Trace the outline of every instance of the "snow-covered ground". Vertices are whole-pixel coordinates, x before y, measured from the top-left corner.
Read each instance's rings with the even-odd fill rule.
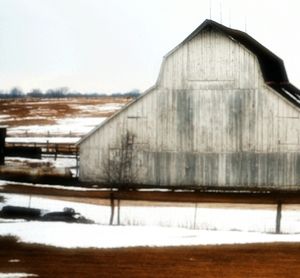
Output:
[[[54,155],[45,155],[40,159],[33,159],[18,157],[6,157],[5,159],[5,163],[7,166],[20,167],[28,165],[32,165],[33,168],[45,166],[51,168],[56,168],[56,170],[61,169],[62,172],[64,168],[69,168],[73,176],[74,177],[75,177],[77,173],[76,169],[77,165],[76,157],[74,156],[68,156],[58,155],[56,160],[54,156]],[[0,180],[0,185],[4,182]]]
[[[33,277],[38,277],[38,275],[25,273],[0,273],[0,278],[18,278]]]
[[[97,224],[71,224],[59,222],[17,221],[9,222],[0,220],[0,235],[10,235],[17,236],[21,241],[69,248],[82,247],[109,248],[140,246],[170,246],[193,245],[248,243],[271,242],[300,242],[300,234],[294,233],[300,231],[300,206],[292,206],[284,207],[282,222],[282,231],[292,233],[278,235],[266,232],[250,232],[242,229],[254,230],[261,229],[268,231],[274,230],[275,220],[275,209],[269,206],[237,207],[223,207],[211,204],[203,204],[197,207],[175,206],[142,207],[137,204],[130,206],[121,206],[121,225],[109,226],[110,207],[103,205],[93,205],[62,201],[38,197],[13,194],[2,194],[6,199],[4,204],[34,207],[49,210],[60,210],[66,207],[71,207],[86,217],[94,220]],[[193,213],[193,219],[197,219],[197,225],[192,229],[180,228],[179,222],[183,223]],[[131,220],[130,226],[124,224],[135,217],[136,221]]]
[[[71,118],[60,119],[56,121],[56,124],[50,125],[33,125],[12,127],[8,129],[8,135],[12,137],[23,136],[27,134],[35,134],[35,137],[43,136],[50,137],[59,137],[66,136],[71,137],[75,136],[76,137],[81,136],[87,133],[106,119],[105,117],[77,117]]]
[[[114,112],[122,108],[125,105],[122,103],[105,103],[107,104],[97,105],[84,105],[74,104],[70,106],[73,108],[78,109],[82,111],[88,111],[89,113],[106,112]]]
[[[7,133],[9,137],[30,137],[31,142],[35,142],[33,137],[79,137],[83,136],[106,119],[106,118],[122,108],[128,102],[125,99],[121,101],[116,99],[116,102],[107,102],[109,103],[82,101],[81,105],[75,98],[74,103],[70,100],[48,100],[35,102],[27,101],[21,105],[25,105],[24,110],[24,116],[21,112],[20,116],[14,112],[20,108],[9,105],[9,108],[4,105],[4,109],[0,110],[0,125],[8,126]],[[65,117],[62,118],[60,104],[65,106],[62,108],[66,110]],[[39,121],[46,124],[36,124]],[[55,107],[56,101],[59,105]],[[69,112],[75,109],[76,112]],[[34,124],[30,124],[32,121]]]
[[[46,144],[47,142],[52,144],[53,143],[59,144],[68,143],[77,143],[80,139],[82,137],[48,137],[44,136],[46,137],[7,137],[6,140],[7,143],[35,143],[39,144],[41,143]]]
[[[70,224],[55,222],[22,222],[20,223],[6,223],[0,225],[0,235],[13,235],[19,237],[22,242],[36,243],[67,248],[86,248],[90,247],[99,248],[114,248],[125,247],[148,246],[177,246],[200,245],[231,244],[274,242],[300,242],[300,235],[280,235],[250,232],[194,230],[179,228],[167,228],[151,226],[147,227],[143,226],[113,226],[89,224],[90,225],[80,224]]]
[[[76,158],[71,156],[68,156],[58,155],[56,160],[53,155],[51,156],[43,156],[42,159],[34,159],[18,157],[6,157],[5,160],[5,164],[8,165],[21,164],[19,163],[27,164],[31,164],[31,163],[39,165],[40,164],[48,164],[54,166],[52,167],[61,168],[72,168],[76,167]]]

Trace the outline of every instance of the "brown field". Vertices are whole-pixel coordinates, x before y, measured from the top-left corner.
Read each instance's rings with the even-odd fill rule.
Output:
[[[86,98],[83,97],[79,98],[72,98],[50,99],[37,99],[33,98],[0,100],[0,108],[1,114],[9,115],[11,117],[3,121],[0,120],[0,124],[8,125],[9,127],[27,125],[39,125],[54,124],[57,119],[65,118],[74,116],[87,117],[108,117],[112,115],[114,111],[101,111],[89,110],[88,107],[92,107],[96,105],[117,103],[122,104],[128,103],[132,99],[128,98],[107,97],[95,98]],[[82,109],[78,106],[84,106],[88,109]]]
[[[23,272],[40,275],[39,277],[143,277],[172,277],[231,278],[295,278],[300,276],[300,244],[279,243],[273,244],[260,244],[188,247],[152,248],[97,249],[64,249],[31,244],[17,243],[14,238],[0,238],[0,272]],[[18,262],[8,262],[11,260],[21,260]]]

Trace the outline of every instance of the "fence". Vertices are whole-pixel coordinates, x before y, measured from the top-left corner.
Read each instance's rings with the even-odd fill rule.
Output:
[[[13,142],[5,143],[6,147],[30,147],[41,148],[42,152],[42,154],[53,155],[55,155],[54,156],[56,160],[58,155],[70,155],[75,156],[77,160],[78,158],[79,153],[79,149],[75,144],[69,143],[51,143],[49,141],[45,142],[38,142],[40,143],[34,142]]]

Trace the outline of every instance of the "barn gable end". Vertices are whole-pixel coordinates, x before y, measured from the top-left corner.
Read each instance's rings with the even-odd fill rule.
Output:
[[[134,102],[93,131],[80,142],[80,180],[105,183],[106,177],[103,166],[121,147],[122,138],[129,133],[134,136],[133,157],[132,166],[137,173],[136,182],[140,184],[178,186],[176,185],[247,187],[273,187],[292,188],[300,186],[300,158],[298,92],[288,81],[282,61],[246,34],[226,27],[211,21],[206,21],[164,58],[159,77],[155,86]],[[272,72],[267,70],[273,64]]]

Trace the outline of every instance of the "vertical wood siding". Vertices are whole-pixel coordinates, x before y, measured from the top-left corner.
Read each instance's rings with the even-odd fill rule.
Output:
[[[300,185],[300,137],[299,110],[284,99],[275,91],[265,84],[262,75],[258,61],[255,55],[237,42],[216,31],[205,31],[179,48],[166,58],[163,64],[157,84],[153,89],[126,109],[114,117],[83,142],[80,147],[80,179],[89,181],[102,182],[104,177],[102,166],[111,148],[120,148],[121,137],[128,131],[135,135],[136,166],[139,170],[139,183],[157,185],[190,185],[223,186],[272,187],[294,188]]]

